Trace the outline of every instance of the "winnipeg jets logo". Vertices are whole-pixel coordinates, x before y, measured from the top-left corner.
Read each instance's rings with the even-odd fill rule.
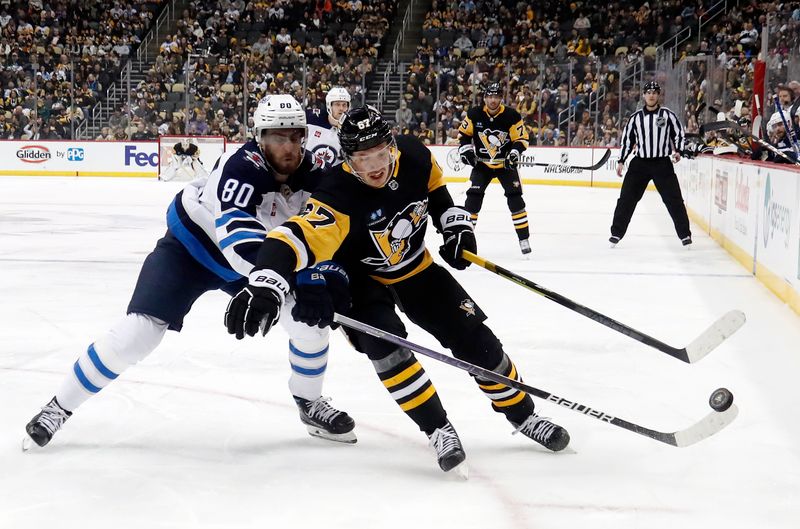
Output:
[[[505,131],[486,129],[478,133],[478,135],[483,147],[481,150],[487,153],[491,159],[494,159],[500,152],[503,146],[505,146],[508,142],[508,133]]]
[[[315,146],[311,152],[314,158],[324,170],[334,165],[339,157],[336,149],[330,145],[320,144]]]
[[[266,164],[263,158],[260,153],[252,151],[245,151],[245,159],[249,161],[254,164],[257,168],[261,168],[267,170]]]
[[[411,248],[411,238],[421,230],[423,235],[427,217],[427,200],[410,203],[404,210],[398,213],[381,229],[370,229],[370,236],[381,257],[369,257],[362,260],[365,264],[373,266],[393,266],[402,262]],[[373,215],[382,213],[379,209]]]

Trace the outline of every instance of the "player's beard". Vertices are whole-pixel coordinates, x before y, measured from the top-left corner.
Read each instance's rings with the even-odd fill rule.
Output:
[[[288,176],[289,175],[296,171],[300,164],[302,159],[300,150],[289,153],[283,153],[277,157],[267,150],[266,149],[265,155],[268,163],[277,173]]]

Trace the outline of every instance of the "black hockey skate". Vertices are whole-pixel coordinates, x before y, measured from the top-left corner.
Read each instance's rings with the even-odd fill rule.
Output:
[[[438,463],[441,469],[446,472],[461,465],[465,460],[466,456],[457,433],[449,421],[443,426],[436,429],[433,433],[429,435],[429,445],[435,449],[437,456]]]
[[[43,407],[41,412],[34,416],[26,426],[26,430],[28,437],[23,440],[23,450],[27,450],[32,447],[31,440],[40,447],[47,445],[50,441],[55,433],[61,428],[63,423],[73,414],[61,407],[54,396],[47,405]]]
[[[570,437],[567,431],[562,427],[553,423],[547,418],[540,417],[536,413],[532,413],[525,421],[520,424],[512,423],[516,429],[514,434],[521,433],[542,445],[546,448],[555,452],[563,450],[569,443]]]
[[[329,398],[320,397],[313,402],[296,396],[294,398],[299,410],[301,421],[305,424],[310,435],[333,441],[352,444],[357,441],[354,431],[355,422],[347,413],[336,409],[328,404]]]

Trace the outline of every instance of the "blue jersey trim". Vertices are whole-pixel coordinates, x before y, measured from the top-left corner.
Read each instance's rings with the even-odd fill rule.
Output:
[[[194,259],[221,278],[229,282],[235,281],[243,277],[236,272],[228,268],[221,266],[211,255],[202,244],[184,225],[176,211],[175,200],[168,207],[167,218],[169,228],[175,236],[186,248]]]
[[[78,380],[84,388],[88,391],[92,393],[98,393],[102,388],[93,385],[86,376],[83,372],[80,366],[78,361],[76,361],[73,369],[76,376]]]
[[[322,375],[325,371],[327,366],[327,362],[326,364],[319,368],[314,369],[310,369],[301,367],[291,364],[292,369],[297,372],[303,375],[312,376]]]
[[[247,230],[242,230],[226,237],[220,241],[219,245],[222,250],[240,241],[245,240],[263,241],[266,237],[264,233]]]
[[[94,347],[94,344],[91,344],[88,349],[88,355],[97,370],[104,376],[112,380],[116,379],[118,375],[109,369],[103,364],[98,355]]]
[[[241,210],[232,210],[225,213],[220,217],[215,220],[215,226],[218,228],[223,226],[229,222],[234,219],[251,219],[257,222],[259,221],[253,217],[253,216]]]
[[[300,350],[295,347],[290,341],[289,345],[291,353],[299,357],[309,359],[318,358],[324,356],[328,351],[329,347],[327,346],[322,350],[318,352],[314,353],[308,353]]]

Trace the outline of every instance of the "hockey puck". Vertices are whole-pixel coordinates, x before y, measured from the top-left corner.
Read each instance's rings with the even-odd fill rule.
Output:
[[[723,412],[730,408],[733,402],[733,395],[727,388],[719,388],[712,393],[709,400],[709,404],[711,408],[718,412]]]

